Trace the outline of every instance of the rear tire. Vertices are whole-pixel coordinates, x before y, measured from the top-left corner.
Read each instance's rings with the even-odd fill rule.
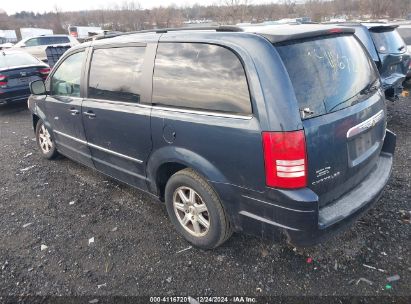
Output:
[[[36,127],[36,142],[40,149],[40,151],[43,157],[50,160],[56,158],[58,155],[54,140],[51,136],[51,132],[47,128],[42,120],[38,120]]]
[[[165,191],[165,200],[168,214],[171,221],[177,230],[185,239],[196,247],[204,249],[212,249],[218,247],[228,239],[232,234],[231,226],[227,215],[216,193],[212,188],[207,181],[192,169],[184,169],[174,174],[167,183]]]

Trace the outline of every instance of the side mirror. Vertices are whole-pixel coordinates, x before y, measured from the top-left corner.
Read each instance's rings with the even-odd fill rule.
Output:
[[[43,81],[44,80],[36,80],[30,83],[30,90],[33,95],[44,95],[46,94],[46,90],[45,85]]]

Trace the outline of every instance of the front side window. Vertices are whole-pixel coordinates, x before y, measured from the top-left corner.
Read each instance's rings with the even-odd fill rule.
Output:
[[[51,94],[54,95],[65,96],[80,97],[80,86],[81,74],[84,58],[85,51],[82,51],[71,55],[62,62],[53,75],[51,79]]]
[[[317,38],[318,39],[284,43],[276,46],[286,68],[293,86],[300,110],[309,109],[312,117],[334,112],[353,105],[366,99],[371,90],[375,92],[379,77],[367,53],[353,36],[345,35],[344,36]]]
[[[36,46],[40,45],[39,39],[37,38],[33,38],[31,39],[30,39],[25,42],[25,46],[29,47]]]
[[[248,114],[252,112],[248,86],[244,69],[238,57],[231,51],[223,47],[215,45],[195,43],[160,43],[157,52],[153,80],[153,103],[163,105],[204,110]]]
[[[145,47],[122,47],[116,48],[98,49],[94,50],[90,68],[88,98],[128,102],[140,102],[140,97],[142,89],[141,84],[142,69],[143,65],[145,51]]]

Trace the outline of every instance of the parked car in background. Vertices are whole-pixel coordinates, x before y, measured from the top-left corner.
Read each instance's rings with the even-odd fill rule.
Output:
[[[13,44],[17,42],[17,38],[16,33],[14,30],[0,30],[0,50],[3,49],[9,48],[13,46]]]
[[[396,136],[386,129],[386,105],[377,69],[362,44],[355,38],[353,29],[314,25],[276,25],[243,28],[235,27],[221,27],[205,30],[163,30],[122,35],[81,44],[68,50],[53,69],[46,82],[36,81],[31,84],[33,95],[28,99],[39,149],[44,157],[51,159],[59,153],[151,194],[165,202],[170,220],[181,235],[194,245],[206,249],[215,248],[228,239],[233,231],[241,231],[269,238],[282,231],[294,245],[311,245],[350,223],[379,199],[391,173]]]
[[[101,27],[79,26],[75,26],[69,25],[68,30],[69,35],[81,41],[83,41],[91,36],[100,35],[98,34],[103,34],[104,32]]]
[[[355,29],[355,34],[361,41],[367,49],[378,68],[380,74],[385,95],[387,99],[393,101],[397,100],[403,89],[402,84],[408,72],[410,59],[405,43],[397,31],[398,25],[394,25],[383,23],[361,23],[344,22],[340,23],[336,23],[336,25],[347,27]]]
[[[36,80],[45,80],[49,73],[50,69],[48,65],[27,53],[19,51],[6,50],[4,51],[0,51],[0,103],[4,104],[13,101],[27,99],[30,94],[29,83]]]
[[[404,25],[400,25],[397,30],[403,39],[407,46],[408,53],[411,55],[411,24],[408,24]],[[408,75],[407,73],[407,78],[411,78],[411,62],[410,60]]]
[[[27,38],[22,40],[13,46],[12,48],[20,48],[41,60],[47,62],[46,48],[49,46],[68,46],[72,47],[80,43],[73,37],[68,35],[43,35],[45,36],[40,36]]]
[[[24,39],[34,37],[49,35],[53,35],[54,34],[52,29],[42,28],[20,28],[21,39]]]

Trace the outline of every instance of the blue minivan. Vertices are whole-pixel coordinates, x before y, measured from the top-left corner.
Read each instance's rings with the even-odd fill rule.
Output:
[[[411,62],[409,53],[407,51],[407,46],[397,30],[398,25],[379,22],[360,23],[352,22],[341,22],[334,25],[349,27],[355,30],[355,34],[364,45],[375,63],[379,71],[386,99],[392,101],[397,101],[403,90],[402,84],[407,76]]]
[[[52,159],[61,154],[148,193],[165,203],[170,220],[181,235],[195,246],[205,249],[215,248],[229,238],[233,231],[249,233],[268,238],[284,235],[293,245],[304,246],[315,244],[351,222],[378,200],[391,174],[396,136],[386,128],[386,110],[384,94],[376,66],[363,46],[354,35],[353,29],[321,25],[277,25],[239,28],[227,26],[185,30],[168,29],[123,34],[78,45],[67,51],[54,67],[46,81],[31,82],[32,95],[28,101],[38,145],[43,156]]]

